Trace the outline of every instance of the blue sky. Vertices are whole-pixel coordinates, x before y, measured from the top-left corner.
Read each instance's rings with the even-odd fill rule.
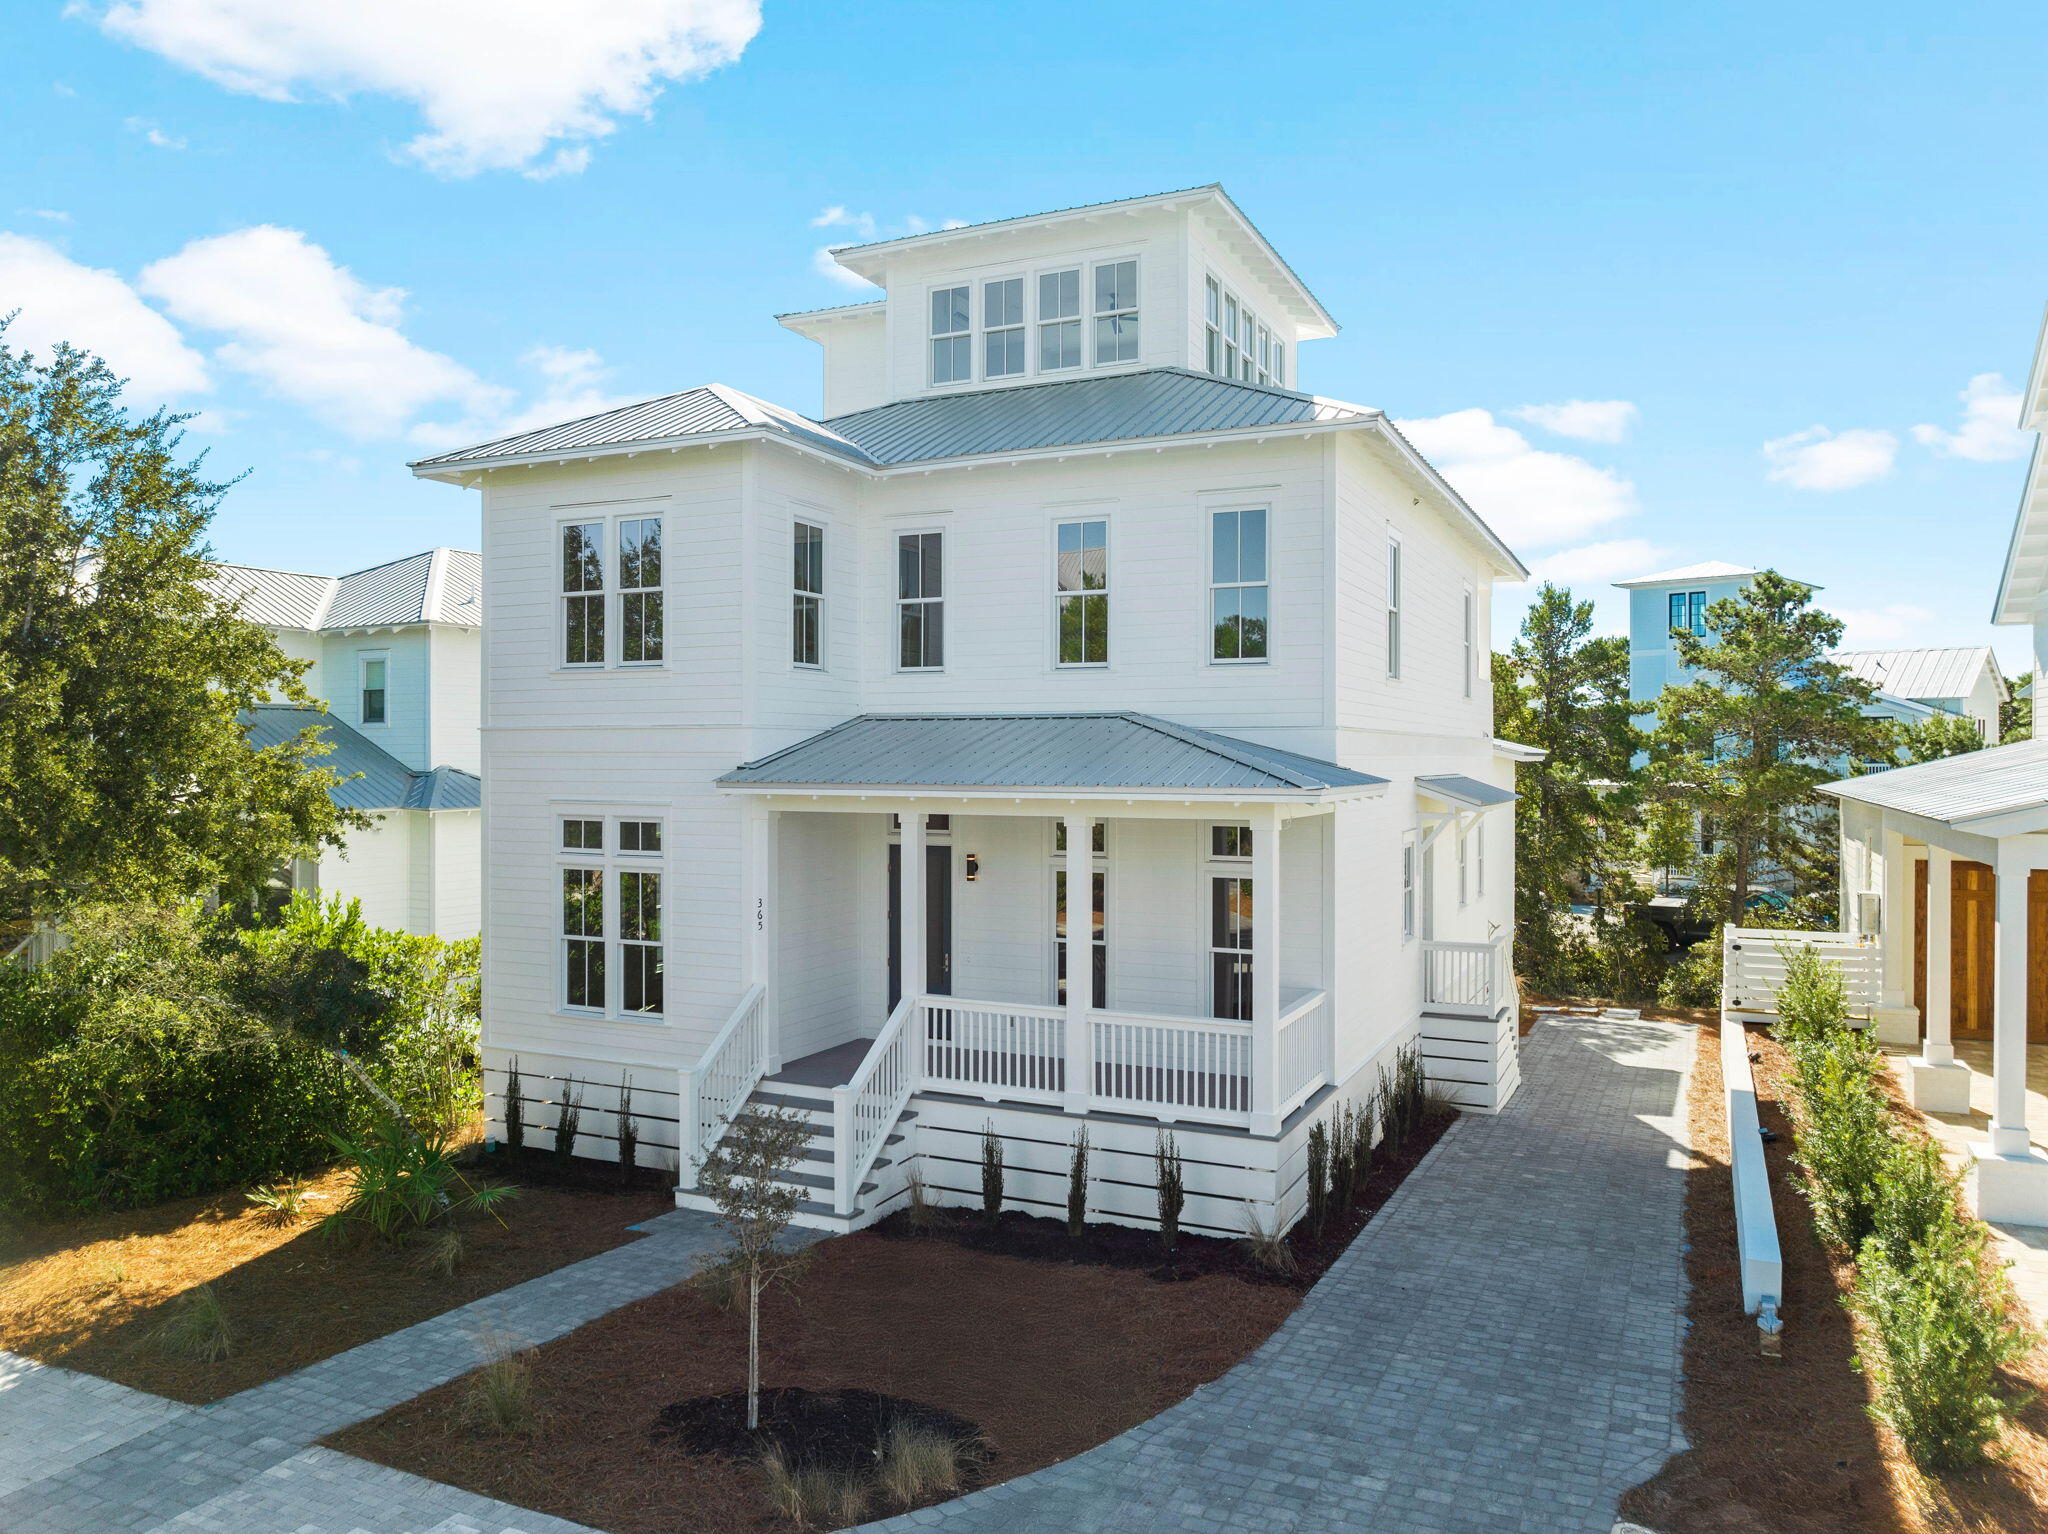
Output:
[[[56,333],[104,350],[137,381],[136,398],[202,411],[191,439],[222,472],[246,472],[215,523],[216,551],[238,561],[331,572],[478,536],[473,496],[409,479],[402,462],[444,443],[716,379],[809,412],[818,406],[818,351],[771,316],[853,297],[814,265],[814,251],[859,229],[813,222],[835,207],[885,233],[1222,181],[1346,327],[1300,354],[1303,387],[1393,411],[1531,563],[1614,600],[1606,580],[1708,558],[1773,566],[1820,584],[1864,646],[1986,642],[2017,667],[2026,636],[1985,623],[2025,464],[2003,400],[2024,380],[2048,290],[2048,147],[2041,76],[2048,17],[2039,5],[1443,5],[1039,4],[640,0],[599,8],[526,0],[356,0],[345,8],[248,0],[22,0],[0,17],[0,309],[21,308],[15,339],[41,347]]]

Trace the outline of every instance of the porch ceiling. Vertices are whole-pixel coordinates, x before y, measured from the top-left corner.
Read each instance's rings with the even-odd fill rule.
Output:
[[[724,775],[717,781],[729,791],[782,794],[953,796],[972,799],[1075,798],[1311,802],[1383,792],[1388,780],[1325,761],[1136,713],[1063,713],[1059,714],[861,715]]]

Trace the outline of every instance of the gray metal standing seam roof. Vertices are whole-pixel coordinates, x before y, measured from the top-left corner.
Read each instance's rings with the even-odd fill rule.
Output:
[[[1467,776],[1455,774],[1417,775],[1415,782],[1418,788],[1437,797],[1479,808],[1484,808],[1514,801],[1519,797],[1515,792]]]
[[[1885,692],[1910,699],[1967,697],[1988,668],[1996,681],[1999,697],[2007,695],[2005,685],[1993,652],[1988,645],[1924,649],[1837,652],[1831,657],[1862,679]]]
[[[897,786],[912,787],[1309,792],[1384,786],[1387,780],[1313,758],[1137,713],[1103,713],[928,715],[861,715],[722,776],[717,782],[731,786]]]
[[[267,705],[244,711],[240,717],[247,741],[258,751],[292,741],[305,728],[317,728],[331,751],[313,760],[314,765],[332,770],[346,780],[330,791],[336,805],[367,811],[402,809],[438,810],[479,808],[481,800],[480,778],[449,766],[416,773],[348,725],[314,708]]]
[[[1898,811],[1949,824],[1954,824],[2048,805],[2048,739],[2031,739],[1824,784],[1820,790],[1846,800]]]
[[[239,601],[243,617],[265,626],[309,630],[399,626],[428,622],[481,626],[481,556],[471,551],[441,548],[333,578],[235,565],[216,565],[205,585],[222,601]],[[438,563],[439,584],[432,578]]]

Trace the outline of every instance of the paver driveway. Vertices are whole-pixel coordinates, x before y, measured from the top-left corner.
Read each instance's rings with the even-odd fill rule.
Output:
[[[1680,1254],[1684,1091],[1693,1030],[1671,1024],[1574,1019],[1542,1023],[1524,1043],[1522,1091],[1503,1115],[1461,1119],[1278,1333],[1248,1361],[1154,1420],[1076,1459],[975,1495],[871,1527],[987,1534],[1308,1534],[1609,1534],[1618,1497],[1675,1452],[1683,1280]],[[680,1211],[651,1223],[655,1234],[205,1409],[182,1408],[84,1376],[0,1356],[0,1530],[60,1534],[136,1531],[220,1534],[575,1534],[577,1527],[307,1444],[472,1367],[480,1326],[541,1341],[682,1277],[708,1238],[704,1219]]]

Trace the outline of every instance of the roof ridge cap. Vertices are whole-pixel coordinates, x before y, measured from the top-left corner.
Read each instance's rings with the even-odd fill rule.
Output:
[[[1197,748],[1281,779],[1298,788],[1312,788],[1328,786],[1311,780],[1304,775],[1271,762],[1258,759],[1248,750],[1221,744],[1234,738],[1135,711],[1123,711],[1121,716],[1143,726],[1171,736]],[[1244,746],[1256,749],[1249,741]]]

